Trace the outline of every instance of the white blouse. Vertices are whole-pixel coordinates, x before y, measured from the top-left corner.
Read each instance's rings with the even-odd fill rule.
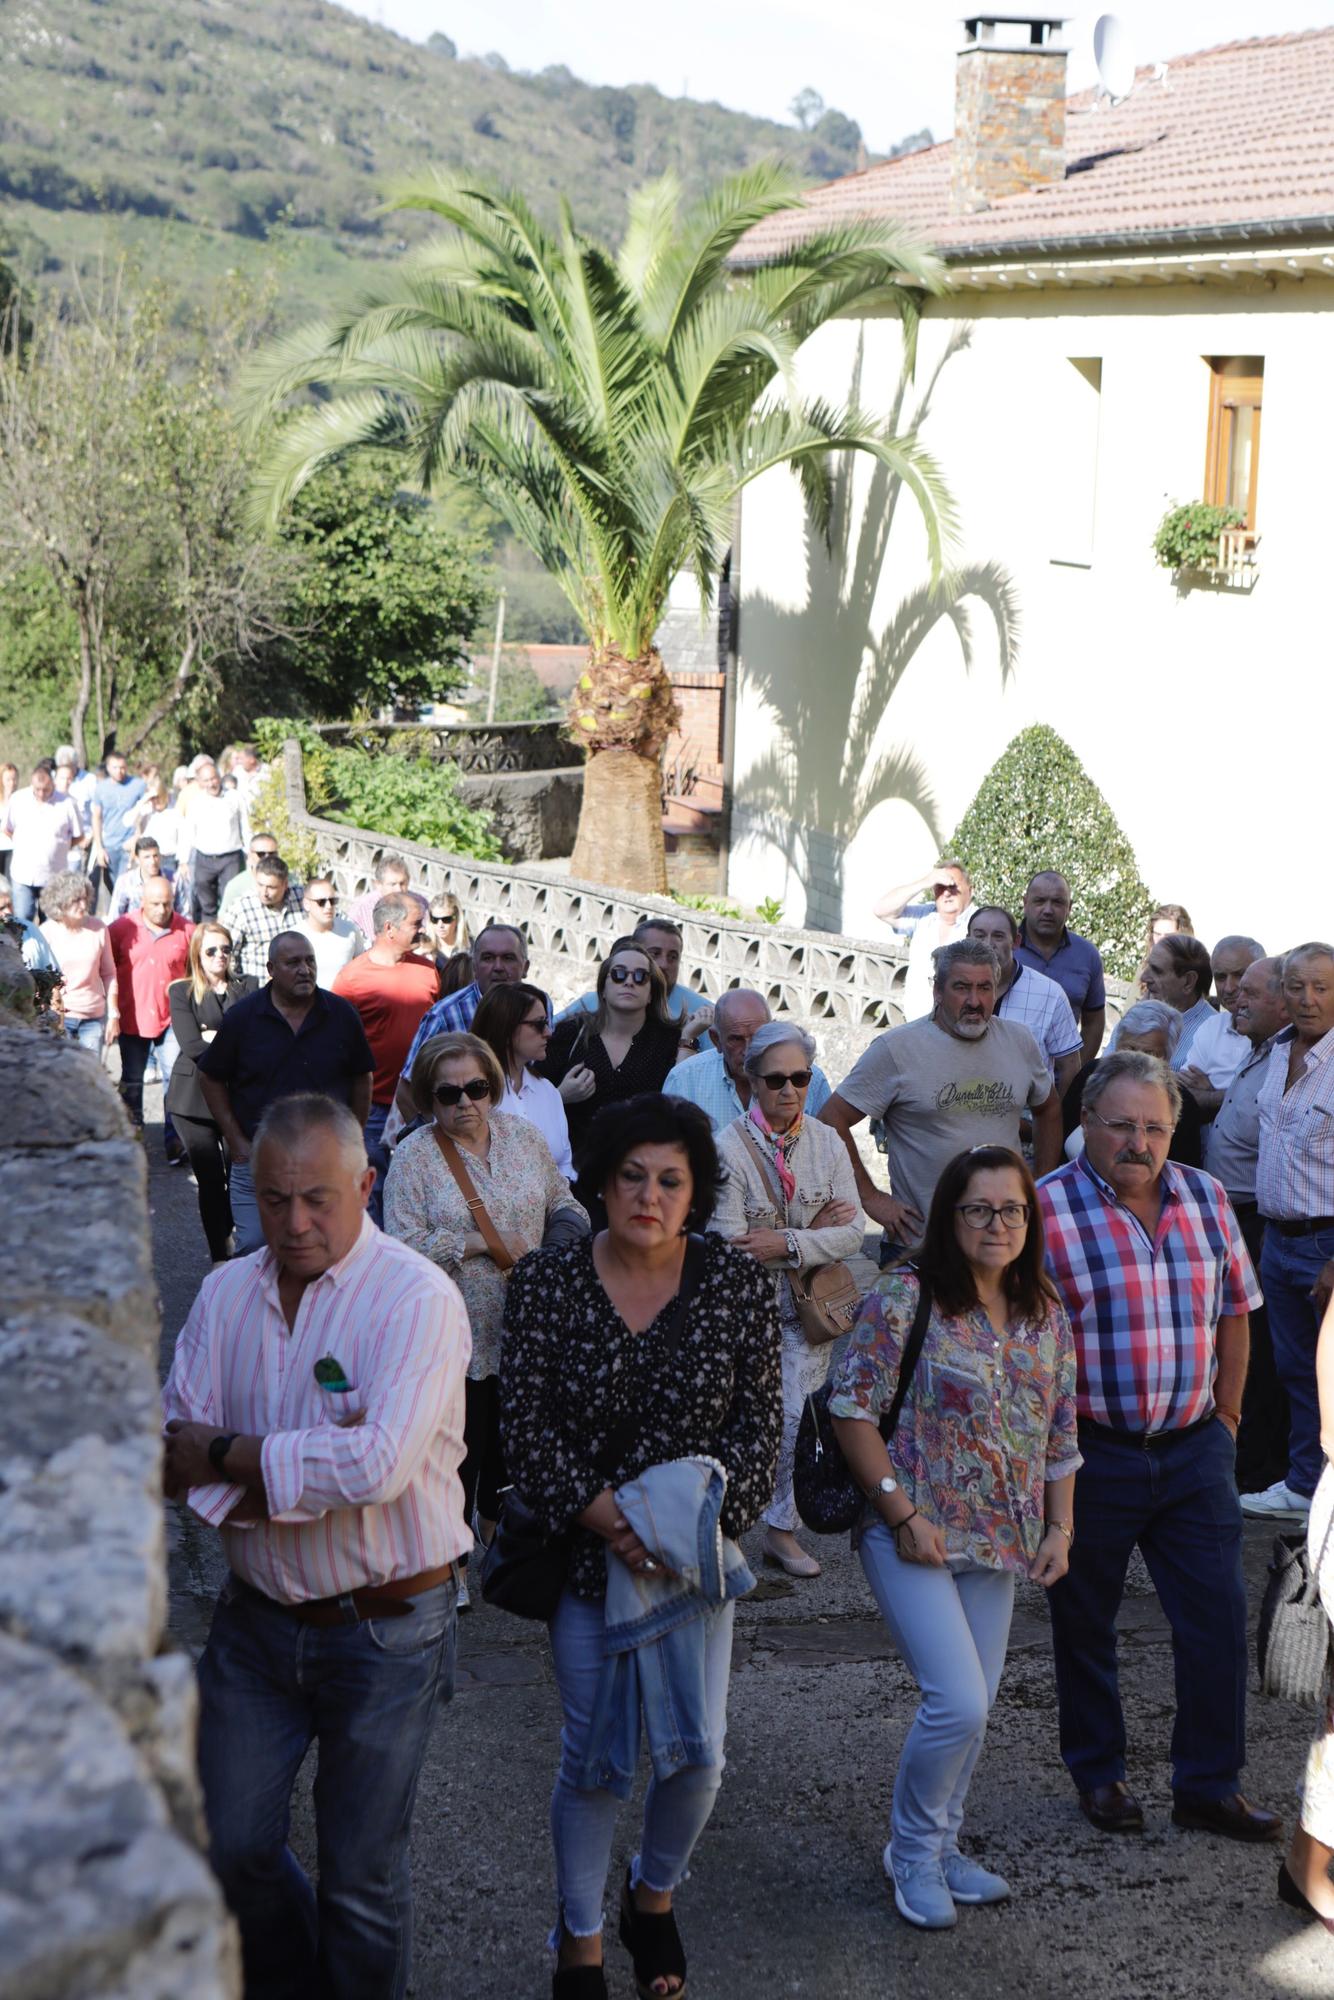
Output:
[[[505,1094],[498,1108],[526,1120],[536,1126],[546,1140],[557,1167],[569,1182],[573,1183],[576,1177],[569,1137],[566,1111],[558,1089],[549,1081],[525,1070],[520,1089],[516,1092],[507,1080]]]

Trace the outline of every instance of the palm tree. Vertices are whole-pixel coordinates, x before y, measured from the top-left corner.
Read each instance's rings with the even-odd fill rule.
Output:
[[[729,179],[689,211],[672,175],[635,192],[619,253],[578,233],[565,203],[557,230],[543,228],[521,197],[441,174],[397,189],[389,205],[432,212],[449,227],[354,313],[297,331],[272,349],[254,382],[264,408],[303,398],[276,426],[263,463],[257,499],[271,522],[321,463],[355,446],[396,447],[425,492],[459,477],[474,484],[558,581],[589,635],[589,658],[570,705],[570,734],[589,751],[573,873],[617,887],[659,892],[667,886],[660,814],[661,750],[678,717],[672,685],[653,642],[674,576],[693,569],[706,615],[732,534],[737,496],[745,483],[782,464],[797,473],[814,531],[829,531],[832,453],[868,452],[915,497],[937,574],[953,534],[953,509],[936,465],[912,435],[890,436],[858,410],[800,397],[794,364],[800,344],[836,314],[895,311],[911,345],[922,292],[941,288],[940,264],[894,223],[864,220],[809,231],[772,256],[728,261],[757,223],[804,206],[803,186],[784,168],[766,164]]]

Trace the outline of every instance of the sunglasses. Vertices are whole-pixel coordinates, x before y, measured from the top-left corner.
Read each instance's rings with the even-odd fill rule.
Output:
[[[314,907],[330,907],[336,904],[338,899],[336,895],[323,897],[312,896],[307,899]]]
[[[489,1096],[490,1087],[486,1080],[479,1077],[462,1084],[439,1084],[434,1089],[433,1094],[436,1101],[447,1108],[456,1107],[464,1096],[475,1102]]]
[[[231,955],[232,948],[229,944],[224,946],[210,947],[204,947],[201,955],[206,958],[213,958]]]
[[[430,921],[436,925],[453,924],[458,923],[458,911],[436,911],[432,910],[430,914]]]
[[[950,882],[938,882],[933,885],[933,897],[938,898],[944,895],[962,895],[963,891],[960,885]]]
[[[524,1020],[519,1025],[532,1031],[548,1036],[552,1031],[545,1015]]]
[[[813,1072],[810,1068],[804,1068],[786,1075],[782,1073],[765,1073],[760,1079],[767,1088],[776,1092],[781,1090],[789,1082],[798,1089],[805,1089],[811,1084]]]
[[[637,987],[647,984],[651,976],[646,967],[629,968],[622,966],[611,966],[608,975],[609,980],[619,985],[630,983]]]

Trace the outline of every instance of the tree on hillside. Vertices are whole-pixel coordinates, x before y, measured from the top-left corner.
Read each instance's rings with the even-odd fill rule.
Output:
[[[828,530],[832,454],[860,450],[896,472],[922,512],[935,569],[953,532],[952,508],[936,465],[913,436],[894,436],[860,411],[801,399],[794,370],[800,344],[831,317],[881,306],[900,312],[911,340],[920,292],[939,288],[940,265],[894,224],[869,220],[813,230],[785,251],[735,268],[728,260],[754,224],[802,206],[803,188],[784,168],[768,165],[729,179],[689,211],[672,176],[637,191],[619,254],[577,232],[567,207],[558,233],[544,229],[521,198],[440,174],[396,192],[395,205],[435,213],[449,229],[360,310],[277,343],[256,383],[271,408],[320,390],[276,425],[263,465],[258,498],[274,521],[324,462],[356,445],[395,446],[427,492],[453,476],[472,480],[560,582],[590,641],[589,661],[571,702],[570,733],[590,751],[573,872],[638,891],[662,890],[666,877],[660,809],[661,751],[678,715],[670,680],[653,643],[674,576],[689,567],[707,610],[734,530],[736,502],[745,483],[780,465],[795,471],[817,532]]]
[[[821,93],[809,85],[799,91],[791,102],[789,108],[801,130],[808,131],[824,113],[825,105]]]
[[[944,851],[959,857],[971,873],[976,901],[995,902],[1018,913],[1029,878],[1040,870],[1058,870],[1070,882],[1075,926],[1098,946],[1110,973],[1133,980],[1139,966],[1153,901],[1139,874],[1133,849],[1104,798],[1068,744],[1050,727],[1034,724],[1012,740],[990,771]]]

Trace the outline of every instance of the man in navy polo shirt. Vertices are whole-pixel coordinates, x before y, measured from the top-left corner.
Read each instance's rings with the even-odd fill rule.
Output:
[[[250,1170],[251,1139],[267,1106],[282,1097],[316,1091],[348,1105],[364,1129],[370,1108],[374,1060],[358,1011],[346,999],[318,988],[313,944],[304,934],[287,930],[273,939],[268,952],[269,984],[238,1001],[227,1011],[214,1039],[197,1062],[197,1074],[209,1113],[223,1133],[231,1159],[229,1189],[239,1255],[261,1248],[264,1240]]]
[[[1025,892],[1019,941],[1015,948],[1015,960],[1057,982],[1067,995],[1081,1033],[1083,1067],[1099,1056],[1105,1027],[1106,1002],[1103,964],[1098,950],[1089,940],[1067,929],[1072,900],[1069,884],[1058,871],[1043,871],[1032,877]]]

